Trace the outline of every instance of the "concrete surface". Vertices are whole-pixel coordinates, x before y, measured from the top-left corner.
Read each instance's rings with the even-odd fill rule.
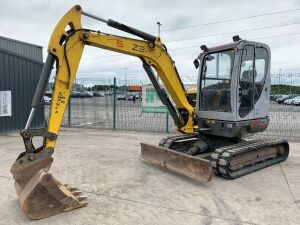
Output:
[[[9,171],[11,165],[17,156],[24,148],[21,138],[16,134],[0,136],[1,155],[0,160],[0,224],[8,225],[13,224],[76,224],[103,224],[107,225],[126,224],[170,224],[174,225],[197,224],[209,225],[213,224],[232,225],[245,224],[268,224],[277,225],[300,224],[300,144],[291,144],[291,154],[287,161],[232,181],[227,180],[215,176],[210,183],[200,183],[146,163],[139,160],[140,141],[155,144],[166,134],[156,134],[105,130],[71,129],[64,129],[60,134],[54,155],[55,159],[51,171],[61,182],[67,183],[84,191],[88,197],[89,205],[84,208],[37,221],[33,221],[26,218],[21,211],[13,186],[13,180]]]

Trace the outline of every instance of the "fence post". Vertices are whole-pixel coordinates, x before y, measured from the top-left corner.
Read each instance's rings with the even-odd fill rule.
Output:
[[[169,112],[168,111],[165,113],[166,117],[166,133],[169,133]]]
[[[71,127],[71,95],[70,93],[68,104],[68,127]]]
[[[113,130],[116,130],[116,77],[114,77],[113,93]]]

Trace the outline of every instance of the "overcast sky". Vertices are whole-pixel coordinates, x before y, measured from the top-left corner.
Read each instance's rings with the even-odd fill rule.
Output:
[[[214,0],[207,1],[197,0],[182,1],[174,0],[153,0],[149,1],[141,0],[125,0],[111,1],[96,0],[74,1],[52,0],[48,1],[38,0],[1,0],[0,23],[1,30],[0,35],[11,38],[43,46],[45,56],[49,39],[53,29],[60,18],[75,4],[80,4],[84,10],[104,18],[114,19],[144,31],[157,33],[157,20],[162,23],[162,30],[161,37],[167,46],[172,57],[175,61],[180,74],[185,83],[195,81],[197,77],[197,72],[194,68],[192,62],[200,52],[199,46],[203,44],[211,45],[231,42],[233,34],[238,34],[245,39],[259,41],[266,43],[271,47],[272,53],[271,71],[277,74],[279,70],[288,73],[300,73],[300,59],[299,55],[300,49],[300,0],[294,0],[251,0],[230,0],[226,1]],[[127,74],[127,79],[144,82],[146,77],[139,59],[100,49],[86,47],[78,72],[78,80],[86,81],[93,78],[108,79],[116,76],[122,81]],[[88,19],[83,19],[83,27],[111,33],[126,35],[99,22]],[[280,13],[248,19],[244,19],[214,24],[212,22],[228,20],[256,15],[273,13],[288,10],[295,10],[284,13]],[[175,28],[181,28],[187,26],[194,26],[190,28],[173,30]],[[197,38],[199,36],[210,36]],[[251,31],[244,30],[258,29]]]

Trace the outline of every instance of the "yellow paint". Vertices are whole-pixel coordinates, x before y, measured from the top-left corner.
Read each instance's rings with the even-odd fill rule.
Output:
[[[73,84],[85,44],[88,45],[141,58],[147,64],[151,66],[155,69],[177,108],[185,108],[189,113],[188,123],[178,130],[184,133],[193,133],[197,127],[194,123],[194,118],[193,113],[195,109],[191,106],[187,100],[185,91],[181,84],[180,78],[175,69],[174,62],[165,50],[159,37],[157,37],[153,48],[149,47],[149,42],[135,39],[81,30],[81,8],[74,6],[71,10],[64,15],[56,26],[52,34],[49,44],[48,50],[51,54],[55,55],[58,61],[57,72],[55,81],[50,114],[48,124],[48,131],[57,134],[60,128],[64,113],[70,94],[71,88]],[[70,67],[70,78],[68,72],[66,60],[64,53],[64,47],[58,43],[63,35],[69,36],[65,31],[69,24],[74,30],[78,30],[75,34],[71,36],[67,43],[66,51]],[[46,147],[54,147],[56,141],[47,139],[46,142]]]

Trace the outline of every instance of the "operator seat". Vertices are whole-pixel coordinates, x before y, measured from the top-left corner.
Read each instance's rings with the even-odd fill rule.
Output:
[[[245,116],[246,115],[252,110],[253,106],[253,100],[252,102],[253,96],[253,70],[244,70],[240,79],[241,93],[241,103],[239,111],[241,116]],[[256,70],[255,73],[256,75]]]

